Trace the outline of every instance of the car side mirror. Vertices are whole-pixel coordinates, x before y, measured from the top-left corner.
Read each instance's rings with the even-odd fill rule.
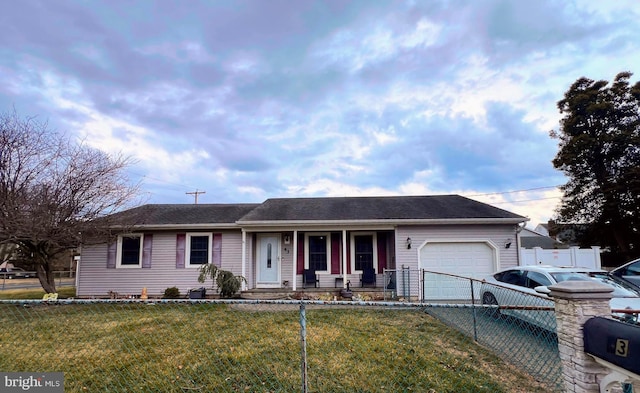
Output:
[[[533,289],[538,293],[546,295],[550,295],[551,291],[547,286],[538,286]]]

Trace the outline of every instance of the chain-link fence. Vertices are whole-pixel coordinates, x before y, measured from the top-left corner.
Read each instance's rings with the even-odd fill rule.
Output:
[[[204,300],[65,300],[53,301],[0,301],[0,372],[63,372],[66,392],[345,392],[545,392],[549,388],[466,337],[429,316],[421,304],[396,302],[355,302]]]
[[[403,267],[399,269],[384,269],[383,274],[384,283],[383,290],[385,300],[399,300],[407,302],[416,302],[420,300],[420,271],[406,267]]]
[[[487,282],[459,276],[423,271],[424,292],[427,302],[427,312],[450,326],[471,337],[479,343],[490,348],[497,354],[510,363],[516,365],[547,384],[550,390],[562,391],[562,368],[557,345],[556,323],[553,301],[546,297],[533,295]]]

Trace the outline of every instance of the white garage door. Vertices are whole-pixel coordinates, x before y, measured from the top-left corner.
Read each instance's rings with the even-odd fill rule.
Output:
[[[495,271],[495,252],[486,242],[465,242],[461,243],[455,242],[428,242],[420,251],[420,268],[425,270],[481,279]],[[470,281],[457,278],[431,274],[426,273],[424,284],[424,299],[429,300],[465,300],[471,298],[471,286]],[[474,288],[477,292],[479,288]]]

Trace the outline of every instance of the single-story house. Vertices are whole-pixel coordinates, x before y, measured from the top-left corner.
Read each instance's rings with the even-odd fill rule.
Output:
[[[383,287],[384,270],[406,268],[414,270],[423,269],[479,277],[492,273],[501,268],[518,265],[519,225],[527,221],[526,217],[457,195],[425,196],[290,198],[269,199],[259,204],[154,204],[141,206],[118,214],[133,221],[126,226],[126,231],[107,243],[82,245],[77,277],[77,293],[79,297],[105,296],[110,292],[139,294],[144,287],[149,295],[161,295],[166,288],[176,286],[184,293],[191,288],[202,286],[197,280],[199,267],[209,262],[245,278],[242,290],[285,287],[294,291],[309,286],[302,277],[311,272],[319,281],[310,286],[331,288],[345,286],[348,280],[353,288],[360,286],[363,272],[373,275],[375,281],[367,283],[376,287]]]

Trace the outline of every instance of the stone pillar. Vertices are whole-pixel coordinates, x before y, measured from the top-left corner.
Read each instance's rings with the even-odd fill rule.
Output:
[[[567,281],[548,287],[551,291],[550,295],[555,301],[555,309],[557,324],[558,346],[563,369],[563,376],[566,393],[600,393],[599,381],[611,371],[596,362],[584,352],[583,335],[583,326],[588,319],[596,316],[611,317],[611,311],[609,302],[612,297],[613,288],[596,282],[584,281]]]

